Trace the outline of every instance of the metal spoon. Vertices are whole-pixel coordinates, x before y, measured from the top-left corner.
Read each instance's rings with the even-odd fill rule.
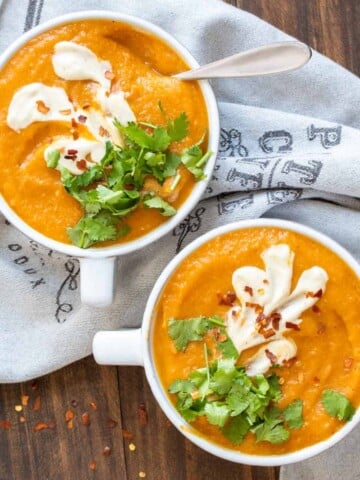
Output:
[[[190,80],[210,78],[247,77],[273,74],[291,71],[299,68],[306,64],[310,59],[312,55],[312,51],[310,47],[302,43],[294,41],[288,42],[281,42],[263,46],[258,48],[239,53],[197,68],[173,75],[173,77],[182,80]]]

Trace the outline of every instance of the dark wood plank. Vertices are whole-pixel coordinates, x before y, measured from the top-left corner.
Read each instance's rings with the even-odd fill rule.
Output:
[[[139,472],[145,472],[147,480],[278,480],[279,469],[252,468],[223,461],[210,455],[188,442],[167,420],[155,401],[147,384],[144,373],[140,368],[124,368],[98,367],[91,357],[38,380],[37,389],[31,389],[31,383],[0,386],[0,422],[8,420],[12,423],[9,430],[0,427],[0,480],[66,480],[109,479],[130,480],[139,478]],[[355,73],[360,75],[360,39],[357,31],[360,20],[360,2],[352,0],[225,0],[252,13],[305,42]],[[33,427],[41,421],[55,422],[55,428],[35,432]],[[64,416],[69,407],[75,412],[73,429],[68,429]],[[15,405],[19,405],[23,394],[30,395],[29,405],[20,412],[15,412]],[[91,423],[88,427],[81,424],[81,414],[86,411],[90,413]],[[33,402],[40,394],[42,405],[39,411],[32,411]],[[105,446],[111,447],[111,454],[107,458],[102,454]],[[113,429],[108,426],[108,418],[119,422]],[[132,439],[124,438],[123,428],[132,433]],[[89,406],[89,402],[97,402],[98,410],[94,411]],[[90,471],[89,463],[96,460],[96,470]],[[131,442],[137,448],[133,451],[128,448]],[[71,407],[72,400],[78,401],[77,407]],[[19,420],[21,415],[27,419],[23,424]],[[148,420],[144,421],[145,409]]]

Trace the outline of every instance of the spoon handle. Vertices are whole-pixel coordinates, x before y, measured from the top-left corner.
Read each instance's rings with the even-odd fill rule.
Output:
[[[210,78],[247,77],[274,74],[294,70],[303,66],[311,59],[312,52],[310,47],[302,43],[294,41],[275,43],[236,54],[189,71],[183,72],[172,76],[175,78],[183,80],[190,80]]]

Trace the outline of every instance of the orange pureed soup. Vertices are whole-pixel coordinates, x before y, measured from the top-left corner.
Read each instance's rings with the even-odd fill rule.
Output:
[[[51,61],[56,44],[63,41],[71,41],[88,48],[100,59],[108,61],[112,65],[111,91],[122,90],[136,118],[136,122],[145,122],[164,125],[164,117],[158,106],[160,101],[167,116],[172,119],[185,111],[189,120],[189,134],[182,141],[171,144],[170,150],[177,153],[199,141],[208,127],[207,109],[200,88],[196,82],[183,82],[170,78],[171,74],[187,69],[186,64],[170,47],[158,38],[120,22],[103,20],[86,20],[56,27],[37,36],[21,48],[2,69],[0,79],[0,151],[0,166],[2,174],[1,192],[11,208],[29,225],[43,234],[60,242],[70,243],[65,228],[75,225],[83,213],[79,203],[64,190],[58,171],[47,167],[44,157],[44,149],[56,136],[63,135],[85,134],[82,123],[72,124],[59,121],[35,122],[18,132],[11,129],[7,124],[8,109],[15,92],[27,84],[39,82],[49,86],[63,88],[74,105],[86,108],[94,104],[94,85],[92,81],[77,80],[67,81],[56,75]],[[126,218],[131,231],[116,242],[129,241],[145,234],[167,220],[156,209],[139,207]],[[177,187],[178,197],[171,203],[176,209],[185,201],[195,183],[193,175],[181,166],[181,179]]]
[[[205,416],[198,416],[191,424],[199,433],[217,444],[251,454],[271,455],[292,452],[326,439],[343,426],[344,422],[330,416],[325,410],[321,401],[322,392],[328,389],[343,393],[356,409],[360,403],[360,322],[358,316],[360,309],[360,282],[356,274],[335,254],[319,243],[297,233],[276,228],[247,228],[224,234],[201,246],[184,260],[168,281],[162,293],[156,309],[153,331],[153,352],[156,368],[165,391],[177,379],[186,379],[191,371],[205,367],[204,350],[204,340],[208,347],[209,363],[218,356],[212,337],[208,332],[202,341],[190,341],[185,351],[178,351],[168,333],[168,322],[170,318],[181,319],[203,316],[217,316],[225,320],[230,307],[222,301],[233,290],[232,273],[240,267],[252,266],[264,269],[264,264],[260,256],[265,249],[278,244],[286,244],[295,255],[291,285],[292,292],[303,271],[316,265],[327,271],[328,279],[325,292],[318,295],[316,306],[306,310],[301,314],[302,321],[297,329],[289,328],[284,333],[284,338],[293,340],[297,346],[296,358],[279,368],[276,364],[269,370],[280,377],[282,396],[277,405],[282,409],[298,398],[303,402],[303,423],[300,428],[291,430],[289,439],[278,445],[263,441],[256,443],[254,434],[248,432],[241,444],[234,445],[224,436],[218,426],[210,424]],[[236,364],[243,365],[260,349],[260,345],[243,351]],[[176,395],[168,393],[170,399],[176,405]]]

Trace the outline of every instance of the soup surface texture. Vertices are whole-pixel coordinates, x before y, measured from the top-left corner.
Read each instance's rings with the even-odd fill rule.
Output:
[[[342,427],[343,423],[326,412],[321,402],[323,390],[330,389],[340,392],[346,396],[356,409],[360,403],[360,322],[357,315],[360,310],[360,283],[356,274],[335,254],[317,242],[300,234],[282,229],[266,227],[245,229],[223,234],[201,246],[184,260],[168,281],[160,297],[154,317],[152,350],[156,366],[163,388],[175,405],[177,399],[166,391],[175,379],[185,379],[191,371],[205,366],[203,341],[190,341],[185,351],[178,351],[168,333],[169,318],[182,319],[201,316],[218,316],[225,319],[230,306],[221,305],[222,294],[233,290],[231,279],[234,271],[240,267],[251,265],[263,269],[264,264],[260,256],[265,249],[278,244],[287,244],[295,255],[291,286],[293,290],[303,271],[316,265],[327,271],[328,279],[325,292],[317,302],[316,307],[307,309],[301,316],[302,320],[298,330],[290,329],[283,334],[286,339],[292,339],[297,345],[296,356],[291,364],[279,368],[275,365],[271,370],[281,378],[282,397],[277,405],[281,408],[298,399],[303,401],[303,424],[301,428],[292,430],[288,440],[278,445],[264,441],[256,443],[255,435],[248,433],[240,444],[235,446],[225,437],[216,425],[211,425],[204,416],[199,416],[191,424],[201,436],[229,448],[252,454],[272,455],[293,452],[326,439]],[[236,363],[243,366],[259,347],[254,347],[243,351]],[[206,344],[212,348],[209,338],[205,337]],[[210,352],[209,357],[217,354]]]
[[[208,124],[206,107],[200,88],[196,82],[183,82],[170,78],[169,75],[187,69],[186,64],[172,49],[158,38],[119,22],[102,20],[88,20],[59,26],[37,36],[21,48],[2,69],[0,80],[0,143],[1,192],[11,208],[29,225],[43,234],[60,242],[70,243],[65,228],[75,225],[83,213],[80,204],[65,191],[58,171],[47,167],[44,157],[44,150],[57,135],[70,136],[74,133],[74,124],[59,121],[35,122],[17,132],[7,126],[7,115],[14,93],[26,85],[38,82],[50,86],[64,89],[72,103],[80,108],[92,106],[94,102],[94,82],[85,80],[65,80],[56,75],[52,63],[52,58],[56,44],[64,41],[73,42],[89,49],[100,59],[108,61],[112,65],[111,82],[111,91],[122,90],[138,122],[147,122],[157,125],[164,124],[164,117],[159,108],[159,102],[169,118],[173,119],[186,112],[189,122],[189,134],[181,141],[171,144],[170,149],[177,153],[199,141],[206,131]],[[132,240],[149,232],[167,219],[155,209],[140,207],[128,215],[127,222],[131,232],[115,242]],[[172,204],[177,209],[188,196],[195,181],[189,170],[183,169],[178,188],[179,194]],[[86,135],[82,123],[75,125],[80,135]]]

